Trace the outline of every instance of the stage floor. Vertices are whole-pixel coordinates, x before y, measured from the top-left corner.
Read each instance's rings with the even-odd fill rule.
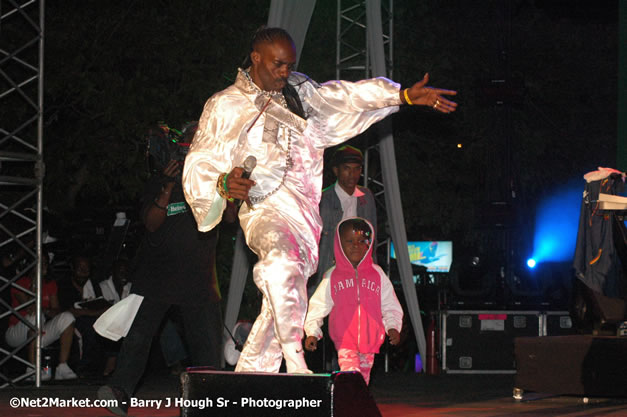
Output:
[[[564,416],[627,416],[627,398],[589,398],[586,403],[584,398],[572,396],[552,396],[533,393],[525,394],[522,401],[517,401],[512,398],[514,375],[451,375],[428,376],[421,374],[395,373],[375,373],[370,388],[383,417],[443,416]],[[89,408],[68,403],[65,407],[24,407],[12,408],[11,403],[15,398],[35,400],[41,398],[40,402],[60,400],[95,400],[97,388],[106,380],[94,379],[69,382],[47,383],[39,389],[30,386],[10,387],[0,390],[0,415],[21,417],[110,416],[109,412],[102,408]],[[135,396],[138,400],[161,400],[179,398],[180,384],[177,378],[154,372],[148,375]],[[180,416],[179,408],[167,407],[162,405],[158,410],[155,406],[132,407],[128,413],[132,416]],[[207,415],[219,415],[214,412]]]

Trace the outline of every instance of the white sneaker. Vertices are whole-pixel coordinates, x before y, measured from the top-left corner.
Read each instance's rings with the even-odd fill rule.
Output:
[[[76,374],[74,372],[67,364],[68,363],[61,363],[56,367],[55,372],[55,380],[65,380],[76,379],[78,378]]]
[[[286,372],[292,374],[312,374],[313,372],[309,370],[304,358],[304,354],[301,343],[293,343],[291,344],[285,344],[282,346],[282,350],[285,361],[286,367]]]

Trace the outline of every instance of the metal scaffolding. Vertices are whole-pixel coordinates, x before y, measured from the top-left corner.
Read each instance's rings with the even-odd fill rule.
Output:
[[[338,0],[337,5],[336,74],[336,79],[355,80],[367,79],[373,77],[373,72],[368,41],[366,6],[366,2],[362,0]],[[367,133],[367,143],[364,153],[364,186],[368,187],[374,194],[379,219],[387,226],[388,220],[385,201],[385,189],[380,161],[380,152],[378,144],[379,136],[372,130]],[[386,71],[389,78],[393,79],[393,0],[381,4],[381,12],[382,41],[385,53]],[[378,263],[389,273],[389,226],[377,231],[377,252],[382,252],[384,256],[379,256]]]
[[[393,0],[337,0],[337,26],[336,79],[356,80],[376,76],[393,77]],[[386,262],[389,275],[389,249],[390,241],[394,241],[397,248],[407,247],[407,240],[401,203],[391,125],[391,120],[384,120],[365,133],[368,137],[368,144],[366,148],[364,168],[365,186],[371,189],[375,197],[379,222],[386,226],[378,228],[377,235],[378,263],[385,267]],[[426,361],[426,341],[408,252],[397,250],[397,263],[410,319],[412,324],[421,358]]]
[[[2,340],[0,344],[0,387],[5,387],[35,374],[35,385],[40,387],[41,351],[41,284],[42,202],[42,182],[44,171],[42,155],[43,147],[43,100],[44,0],[8,0],[0,4],[0,112],[3,116],[0,120],[0,258],[0,318],[2,322]],[[23,321],[33,332],[21,346],[9,347],[4,340],[4,333],[10,316]],[[22,292],[32,297],[28,302],[15,307],[11,307],[11,290]],[[36,270],[35,288],[24,288],[16,284],[19,279]],[[27,322],[20,311],[34,306],[36,321],[33,325]],[[35,340],[35,363],[28,362],[27,347]]]
[[[337,0],[336,75],[336,79],[357,80],[373,77],[373,72],[368,45],[368,40],[366,6],[366,0]],[[385,52],[386,67],[387,77],[393,79],[393,0],[381,3],[381,14],[382,42]]]

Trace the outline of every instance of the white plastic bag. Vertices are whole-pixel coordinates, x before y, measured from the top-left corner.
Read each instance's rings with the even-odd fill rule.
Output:
[[[130,295],[112,306],[103,313],[96,321],[93,326],[97,333],[104,337],[117,342],[121,338],[126,336],[130,328],[144,297],[136,294],[130,294]]]

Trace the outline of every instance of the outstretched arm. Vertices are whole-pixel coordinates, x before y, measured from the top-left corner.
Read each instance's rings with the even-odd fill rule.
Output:
[[[453,96],[457,94],[457,91],[435,88],[426,86],[429,79],[429,75],[427,72],[422,80],[414,84],[412,87],[401,90],[399,94],[402,102],[411,105],[420,105],[429,106],[438,111],[444,113],[449,113],[455,111],[458,104],[443,97],[446,96]]]

